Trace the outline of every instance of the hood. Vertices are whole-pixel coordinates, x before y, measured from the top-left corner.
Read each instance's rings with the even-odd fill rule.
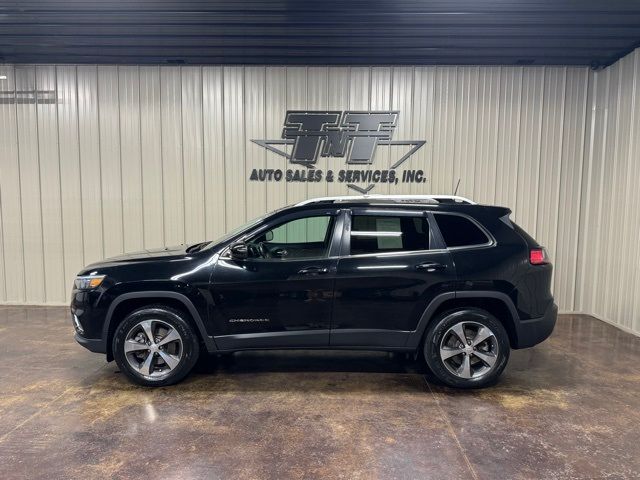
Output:
[[[119,263],[152,261],[159,259],[168,260],[174,258],[183,258],[189,245],[183,244],[177,246],[154,249],[149,249],[125,254],[108,258],[85,267],[85,269],[91,269],[91,267],[100,266],[104,266],[108,264],[115,264]]]

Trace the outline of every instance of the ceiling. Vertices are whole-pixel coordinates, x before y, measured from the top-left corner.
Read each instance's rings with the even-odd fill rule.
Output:
[[[354,0],[334,1],[240,0],[232,1],[122,0],[84,1],[74,0],[0,1],[0,62],[17,63],[188,64],[366,65],[419,64],[548,64],[606,66],[632,50],[640,41],[640,0],[451,0],[447,1],[405,0],[369,1]]]

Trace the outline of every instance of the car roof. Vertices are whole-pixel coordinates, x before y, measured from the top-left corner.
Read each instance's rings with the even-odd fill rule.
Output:
[[[349,196],[323,197],[306,200],[282,209],[277,213],[282,214],[291,213],[295,211],[304,211],[320,209],[363,208],[374,207],[378,209],[387,209],[422,210],[458,212],[468,214],[475,217],[488,215],[492,217],[501,217],[510,213],[510,209],[503,207],[478,204],[464,197],[441,195],[368,195],[364,196]]]
[[[453,195],[388,195],[370,194],[372,195],[350,196],[344,196],[322,197],[309,199],[296,204],[293,206],[301,206],[313,204],[343,204],[347,203],[370,204],[417,204],[422,205],[427,204],[436,205],[445,203],[450,204],[463,204],[472,205],[476,203],[471,200],[464,197]]]

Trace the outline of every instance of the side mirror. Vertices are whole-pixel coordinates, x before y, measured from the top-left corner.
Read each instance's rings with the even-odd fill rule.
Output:
[[[239,260],[243,260],[248,258],[248,246],[244,243],[235,243],[230,248],[230,254],[232,259]]]
[[[265,241],[268,242],[272,241],[274,237],[273,231],[269,230],[271,231],[267,231],[264,236],[265,236]]]

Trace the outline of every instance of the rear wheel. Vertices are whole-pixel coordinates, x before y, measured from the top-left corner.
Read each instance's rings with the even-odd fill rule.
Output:
[[[494,383],[505,368],[510,354],[510,346],[508,336],[502,324],[490,313],[481,309],[472,308],[446,312],[434,321],[425,338],[424,347],[424,355],[428,366],[437,378],[447,385],[458,388],[480,388]]]
[[[127,316],[117,328],[113,340],[113,351],[115,360],[121,370],[135,383],[145,386],[165,386],[179,382],[189,373],[197,361],[199,353],[199,343],[183,313],[163,305],[154,305],[136,310]]]

